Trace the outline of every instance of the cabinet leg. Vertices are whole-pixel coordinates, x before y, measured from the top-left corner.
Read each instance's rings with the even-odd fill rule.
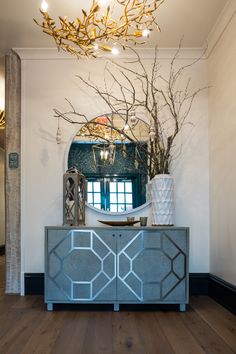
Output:
[[[47,311],[53,311],[53,303],[47,303]]]
[[[186,310],[186,304],[180,304],[179,307],[180,312],[185,312]]]
[[[118,304],[114,304],[114,311],[117,312],[120,310],[120,305]]]

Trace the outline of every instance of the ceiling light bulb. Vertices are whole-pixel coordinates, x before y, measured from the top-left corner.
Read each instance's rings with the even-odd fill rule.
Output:
[[[119,54],[119,50],[115,47],[112,47],[111,52],[113,55],[118,55]]]
[[[44,0],[43,0],[41,4],[41,11],[43,12],[47,12],[48,8],[48,3]]]
[[[144,37],[148,37],[150,33],[150,30],[148,29],[144,29],[142,32],[142,36]]]

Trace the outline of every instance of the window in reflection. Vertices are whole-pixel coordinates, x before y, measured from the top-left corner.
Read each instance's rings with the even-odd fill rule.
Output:
[[[103,208],[102,207],[101,202],[101,186],[100,182],[92,181],[88,181],[87,184],[87,202],[93,206],[99,209]]]
[[[121,212],[125,211],[130,210],[134,207],[134,201],[137,197],[133,196],[134,191],[137,187],[137,180],[135,177],[132,179],[127,179],[115,176],[117,177],[105,178],[100,178],[96,179],[92,178],[88,178],[87,187],[87,202],[98,209],[102,209],[107,211],[116,212]],[[139,202],[136,199],[136,204]]]

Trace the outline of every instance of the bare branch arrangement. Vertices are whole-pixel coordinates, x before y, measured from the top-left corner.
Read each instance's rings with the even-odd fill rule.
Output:
[[[135,60],[124,64],[112,61],[109,61],[105,68],[104,77],[104,84],[101,88],[89,78],[87,79],[81,76],[77,76],[81,82],[93,91],[106,105],[111,117],[118,114],[124,121],[124,127],[118,129],[113,123],[112,118],[106,123],[108,127],[115,130],[129,141],[133,142],[138,140],[134,133],[134,128],[137,123],[137,116],[144,116],[149,128],[149,148],[147,153],[149,158],[148,171],[150,179],[159,174],[169,174],[169,170],[173,155],[173,150],[175,139],[186,123],[194,100],[199,93],[208,87],[193,90],[190,88],[191,78],[186,76],[187,69],[197,63],[202,57],[202,56],[185,65],[178,67],[177,61],[181,48],[181,41],[179,47],[171,61],[169,67],[168,74],[165,76],[160,73],[160,65],[157,59],[157,49],[155,50],[153,62],[151,66],[151,70],[146,68],[140,56],[136,50],[131,49],[135,55]],[[69,101],[70,111],[64,113],[54,109],[55,116],[63,119],[72,124],[83,124],[88,123],[86,116],[81,113],[76,111]],[[127,124],[130,130],[126,131]]]

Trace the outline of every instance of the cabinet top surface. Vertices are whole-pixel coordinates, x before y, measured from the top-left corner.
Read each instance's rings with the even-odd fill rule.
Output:
[[[124,229],[122,230],[166,230],[164,229],[173,230],[189,230],[189,227],[181,226],[132,226],[75,226],[63,225],[61,226],[45,226],[45,229],[62,230],[91,230],[95,229],[118,230]]]

